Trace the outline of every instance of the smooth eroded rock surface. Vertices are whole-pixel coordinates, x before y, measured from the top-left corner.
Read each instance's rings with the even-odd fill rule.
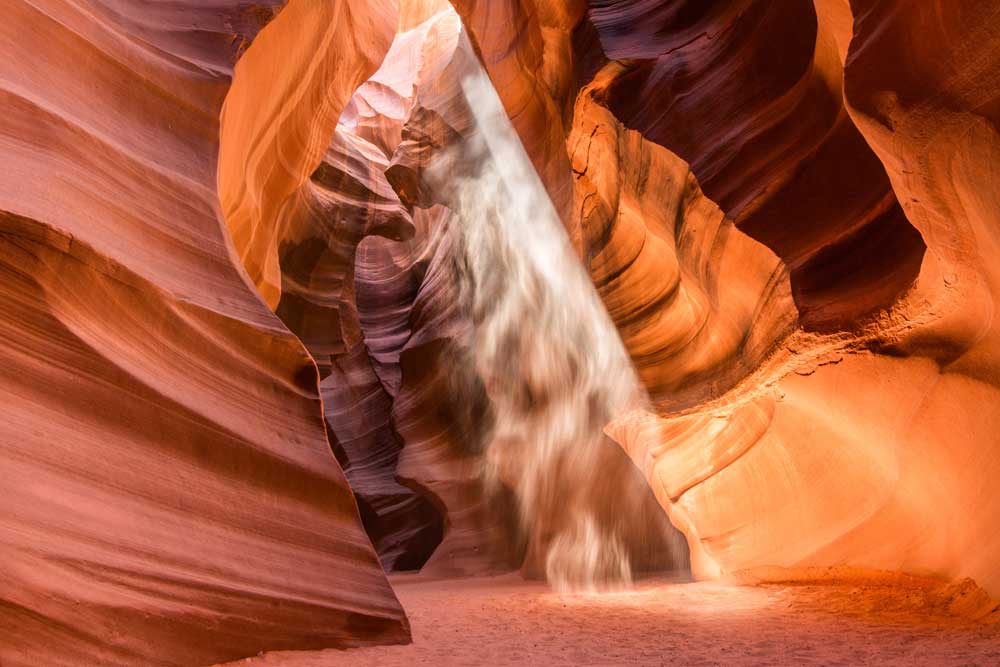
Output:
[[[0,659],[5,665],[118,664],[203,664],[255,654],[261,650],[407,641],[408,625],[359,521],[357,506],[325,436],[315,365],[300,342],[272,314],[237,264],[220,217],[216,181],[219,113],[235,59],[280,6],[221,2],[155,7],[130,2],[78,3],[12,2],[1,26],[0,96],[5,101],[0,126],[0,287],[3,418],[0,422],[2,589]]]
[[[542,571],[560,520],[585,506],[597,528],[623,526],[620,547],[636,569],[680,566],[663,514],[686,538],[695,577],[844,565],[971,580],[1000,596],[1000,10],[989,0],[13,0],[0,23],[0,663],[206,664],[261,652],[407,641],[409,625],[382,571],[422,569],[433,576]],[[565,413],[600,416],[560,430],[600,449],[593,460],[579,448],[546,480],[538,454],[591,356],[535,342],[590,343],[586,327],[540,330],[546,306],[586,297],[598,304],[630,398]],[[493,222],[537,204],[537,227],[485,227],[498,246],[475,245],[496,270],[474,269],[466,237],[478,206]],[[551,219],[583,283],[563,282],[526,261]],[[538,322],[501,321],[484,365],[483,333],[495,303],[526,294],[510,311]],[[956,583],[932,607],[987,603],[973,583]],[[605,398],[615,381],[592,385],[588,399]],[[576,286],[553,300],[552,284]]]

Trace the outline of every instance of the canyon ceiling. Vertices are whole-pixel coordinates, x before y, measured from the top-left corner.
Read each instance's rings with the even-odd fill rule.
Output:
[[[974,580],[995,597],[1000,591],[1000,319],[1000,5],[988,0],[452,0],[179,0],[11,0],[0,24],[0,406],[0,626],[0,664],[208,664],[276,650],[407,642],[410,627],[385,573],[417,569],[443,577],[520,570],[539,577],[572,507],[590,504],[597,520],[618,525],[620,545],[635,571],[682,567],[705,579],[758,566],[852,566]],[[541,480],[527,441],[496,445],[504,418],[496,383],[477,355],[489,306],[469,307],[455,183],[481,169],[478,150],[493,140],[465,83],[484,70],[635,370],[645,400],[618,412],[591,410],[597,434],[580,472],[564,451],[559,479]],[[564,398],[524,363],[526,415]],[[511,326],[502,344],[533,354]],[[476,283],[502,295],[504,274]]]

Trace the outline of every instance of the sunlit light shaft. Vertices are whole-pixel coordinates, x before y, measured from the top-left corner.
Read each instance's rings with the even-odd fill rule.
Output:
[[[470,49],[470,65],[460,87],[474,118],[474,128],[457,149],[463,152],[457,159],[437,161],[434,168],[447,172],[429,176],[449,189],[449,205],[458,223],[448,226],[459,242],[461,294],[473,314],[475,364],[494,406],[495,424],[488,440],[485,475],[488,482],[503,483],[514,488],[531,553],[543,560],[547,579],[556,589],[582,591],[621,588],[631,582],[630,561],[615,522],[598,519],[598,508],[607,500],[594,490],[600,489],[609,445],[602,428],[611,418],[645,403],[645,396],[617,332],[571,244],[556,211],[521,144],[485,71],[475,60],[464,34],[459,48]],[[471,166],[454,174],[456,164]]]

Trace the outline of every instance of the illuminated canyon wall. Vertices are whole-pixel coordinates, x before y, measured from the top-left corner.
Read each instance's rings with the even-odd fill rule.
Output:
[[[997,44],[986,36],[999,14],[989,3],[959,2],[933,7],[830,1],[803,8],[797,3],[742,3],[746,10],[713,12],[708,3],[675,3],[654,22],[639,3],[606,3],[592,12],[609,54],[645,59],[617,81],[606,99],[621,122],[686,159],[703,189],[749,235],[771,248],[787,267],[800,327],[781,341],[763,363],[725,392],[708,391],[700,406],[665,394],[657,415],[632,415],[613,428],[691,543],[693,560],[709,572],[770,564],[789,566],[846,564],[975,579],[995,595],[1000,589],[994,524],[1000,505],[989,489],[1000,471],[994,426],[998,411],[993,353],[992,249],[995,245],[995,125]],[[738,61],[760,57],[765,64],[737,83]],[[833,105],[821,129],[800,130]],[[666,97],[647,108],[635,102],[655,93]],[[660,57],[638,52],[658,38]],[[796,47],[801,29],[816,37]],[[718,108],[743,95],[732,111]],[[789,24],[794,9],[803,12],[802,20]],[[641,23],[645,36],[627,28]],[[950,46],[931,52],[930,43]],[[705,111],[687,112],[689,103]]]
[[[640,380],[644,399],[595,426],[602,475],[581,485],[553,483],[566,498],[596,498],[636,571],[687,567],[704,578],[757,566],[851,565],[974,580],[999,596],[1000,448],[1000,344],[994,319],[1000,255],[1000,9],[986,0],[923,3],[877,0],[575,0],[310,0],[149,4],[128,0],[15,0],[0,28],[0,175],[0,293],[2,522],[0,662],[13,664],[114,663],[205,664],[268,650],[408,641],[408,625],[383,571],[420,569],[439,576],[516,571],[538,577],[561,528],[555,508],[524,507],[527,455],[496,449],[499,389],[476,361],[482,318],[464,299],[454,196],[433,166],[469,153],[478,129],[461,82],[482,66]]]
[[[409,641],[408,624],[360,522],[356,501],[327,444],[316,365],[300,342],[271,311],[238,262],[221,217],[216,183],[220,112],[231,81],[233,62],[274,11],[266,3],[218,2],[150,6],[141,2],[75,3],[55,1],[6,4],[2,35],[0,142],[0,290],[2,369],[0,572],[0,663],[17,665],[100,664],[204,664],[256,654],[263,649],[338,646]],[[319,48],[300,52],[299,68],[310,70]],[[306,20],[295,27],[299,39],[306,39]]]

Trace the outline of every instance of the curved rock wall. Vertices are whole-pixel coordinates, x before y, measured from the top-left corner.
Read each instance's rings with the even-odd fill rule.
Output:
[[[842,64],[850,20],[834,0],[818,16],[810,0],[747,0],[720,2],[697,0],[653,5],[639,0],[592,0],[592,16],[609,57],[639,60],[631,75],[621,78],[608,104],[623,123],[686,159],[706,194],[744,231],[774,250],[790,269],[793,291],[804,328],[826,331],[853,327],[858,320],[889,306],[915,279],[923,252],[923,240],[905,218],[879,162],[849,118],[842,103]]]
[[[233,85],[226,97],[221,119],[218,188],[223,214],[244,268],[269,306],[275,308],[282,292],[278,250],[288,223],[299,211],[287,201],[302,189],[326,152],[339,117],[354,90],[376,70],[390,46],[397,22],[396,4],[390,0],[366,2],[363,11],[345,1],[329,2],[293,1],[237,64]]]
[[[414,224],[381,173],[388,161],[376,146],[338,128],[320,167],[288,205],[298,211],[287,226],[279,247],[282,294],[275,313],[301,338],[319,366],[324,410],[331,440],[358,499],[363,521],[386,569],[419,569],[441,539],[441,519],[436,510],[416,493],[400,485],[393,476],[402,441],[391,423],[392,393],[391,379],[381,377],[364,340],[355,299],[355,261],[359,242],[373,234],[399,239],[415,235]]]
[[[565,303],[583,319],[582,327],[606,325],[599,305],[592,321],[591,302],[599,304],[582,274],[579,295],[552,295],[550,285],[537,285],[548,297],[535,292],[538,266],[561,272],[546,262],[562,262],[549,253],[563,253],[564,230],[541,228],[551,223],[543,209],[507,217],[508,209],[525,205],[513,197],[546,196],[540,185],[514,177],[498,188],[494,150],[519,146],[498,102],[497,120],[482,115],[491,109],[491,92],[472,88],[484,82],[483,69],[464,39],[437,81],[421,86],[386,175],[406,203],[419,209],[437,205],[451,210],[443,223],[451,263],[431,263],[442,275],[434,278],[453,290],[447,318],[461,333],[431,377],[434,383],[470,384],[465,396],[486,396],[495,423],[481,417],[471,424],[476,437],[452,449],[443,444],[404,450],[402,460],[423,465],[435,488],[443,488],[445,479],[455,482],[454,491],[488,487],[491,480],[515,493],[521,540],[527,549],[523,570],[533,575],[544,571],[553,545],[583,537],[568,537],[577,514],[601,513],[600,530],[622,531],[623,547],[637,570],[675,565],[668,546],[670,530],[654,510],[647,516],[652,499],[640,485],[632,494],[633,471],[601,432],[602,416],[596,431],[584,414],[604,414],[605,392],[613,391],[607,377],[591,379],[592,365],[604,364],[605,358],[587,343],[566,340],[550,345],[553,336],[568,336],[569,329],[539,330],[541,318],[552,318],[558,328],[572,326],[559,316]],[[574,411],[573,426],[549,431],[551,415],[565,415],[561,410]],[[551,467],[568,432],[574,434],[562,467]],[[486,513],[494,522],[506,513],[491,496]],[[455,498],[449,503],[449,516],[465,516],[453,510],[475,504]],[[631,374],[625,354],[623,368],[618,368],[618,352],[609,352],[616,359],[608,365]],[[594,331],[575,331],[586,340]],[[575,257],[565,267],[576,272]],[[612,338],[616,338],[610,321],[605,322]],[[484,137],[498,142],[492,149]],[[454,395],[460,405],[464,394]]]
[[[579,95],[567,144],[573,168],[580,235],[589,272],[652,399],[670,408],[687,407],[718,396],[754,370],[782,337],[791,331],[797,318],[784,265],[770,250],[739,231],[701,191],[687,164],[677,156],[624,127],[602,103],[621,76],[629,76],[629,68],[616,62],[605,67]]]
[[[1000,203],[997,186],[1000,151],[1000,73],[995,65],[1000,59],[1000,8],[989,2],[966,1],[902,9],[899,2],[879,3],[851,1],[855,24],[845,72],[845,96],[852,117],[882,162],[906,214],[927,242],[928,249],[909,308],[926,312],[930,322],[892,345],[886,352],[921,360],[933,370],[921,393],[921,403],[905,433],[907,449],[914,448],[922,455],[910,464],[925,475],[910,505],[913,531],[920,524],[937,539],[905,551],[906,565],[930,563],[934,570],[974,577],[995,596],[1000,590],[1000,575],[994,566],[1000,544],[992,527],[1000,516],[1000,503],[991,489],[1000,472],[995,433],[1000,408],[996,311],[998,296],[997,258]],[[906,48],[906,63],[887,55]]]
[[[238,265],[219,217],[215,174],[220,112],[235,58],[279,7],[274,3],[224,2],[158,5],[120,1],[77,4],[55,1],[8,3],[1,29],[0,97],[5,101],[0,124],[0,290],[3,417],[0,424],[1,551],[0,659],[5,665],[110,664],[204,664],[252,655],[262,650],[407,641],[408,625],[358,519],[357,507],[325,437],[315,366],[303,347],[268,309]]]
[[[470,315],[460,307],[460,294],[455,280],[457,253],[447,228],[449,213],[442,207],[414,210],[415,218],[426,220],[431,229],[421,284],[410,310],[411,334],[399,350],[400,385],[393,408],[393,419],[406,444],[399,458],[397,473],[400,480],[432,498],[446,520],[444,539],[421,571],[444,576],[484,574],[515,570],[523,559],[524,546],[517,532],[516,507],[507,489],[498,489],[488,498],[483,479],[483,450],[492,419],[492,407],[481,379],[474,371],[471,336],[473,327]]]
[[[274,312],[302,339],[319,366],[325,415],[334,446],[357,496],[366,528],[386,569],[420,569],[444,535],[443,511],[434,505],[430,492],[401,484],[396,469],[405,441],[393,415],[402,382],[399,357],[409,337],[409,313],[417,296],[412,288],[400,294],[382,289],[369,314],[376,318],[395,308],[405,329],[390,340],[380,340],[379,322],[369,320],[369,330],[363,331],[355,291],[366,284],[354,276],[359,244],[366,239],[383,238],[410,244],[414,252],[426,245],[433,230],[425,224],[418,231],[410,211],[402,205],[383,174],[401,137],[400,130],[418,87],[432,86],[451,57],[461,23],[448,4],[442,1],[402,3],[398,33],[386,50],[384,62],[355,92],[362,76],[339,61],[330,63],[331,73],[314,77],[319,91],[326,85],[354,93],[337,107],[311,109],[312,97],[301,97],[281,135],[268,147],[234,133],[230,136],[255,146],[263,170],[286,163],[285,151],[304,160],[297,137],[308,135],[318,142],[335,108],[343,110],[326,151],[307,179],[284,199],[270,218],[263,208],[256,211],[255,233],[242,260],[252,269],[256,257],[268,257],[278,264],[263,282],[276,281],[281,288]],[[233,89],[255,95],[287,95],[287,90],[254,86],[254,80],[276,67],[291,82],[297,81],[297,70],[278,53],[252,58],[266,43],[258,41],[236,75],[244,87]],[[259,181],[252,170],[233,173],[220,161],[220,181],[243,176],[252,201],[277,197],[273,183]],[[236,129],[254,108],[236,95],[222,122]],[[435,395],[419,406],[422,420],[443,400]],[[245,216],[236,208],[229,215],[230,225],[239,225]],[[265,124],[254,127],[268,137],[273,128]],[[356,79],[338,79],[341,68]],[[374,58],[362,61],[371,70]],[[292,184],[291,175],[281,183]]]
[[[607,427],[645,472],[672,519],[688,536],[696,569],[703,575],[767,564],[788,566],[839,563],[977,576],[990,588],[990,572],[950,553],[954,526],[916,544],[914,536],[935,512],[915,489],[942,487],[943,498],[967,498],[957,486],[993,474],[975,426],[960,445],[933,427],[927,437],[913,430],[935,410],[960,419],[958,405],[934,398],[932,386],[958,372],[990,395],[989,330],[992,300],[985,261],[976,258],[991,241],[969,246],[960,221],[971,218],[988,235],[988,171],[977,180],[971,167],[955,161],[959,174],[925,176],[913,194],[915,166],[896,168],[908,149],[894,132],[903,107],[886,79],[871,83],[892,44],[894,13],[836,1],[653,4],[594,0],[585,16],[577,5],[457,3],[516,129],[595,280],[656,405],[655,413],[626,415]],[[461,112],[449,106],[447,72],[423,94],[426,100],[407,144],[402,123],[372,122],[375,94],[357,110],[359,135],[386,149],[464,133]],[[442,361],[430,347],[408,355],[404,346],[395,414],[399,436],[412,425],[399,407],[416,416],[431,398],[405,378],[434,378]],[[928,58],[926,84],[955,89],[952,113],[975,97],[978,111],[990,108],[991,80],[985,73],[967,93]],[[933,480],[917,454],[938,458],[939,442],[978,461],[978,470]],[[909,30],[968,31],[971,8],[945,15],[919,16]],[[436,466],[456,460],[454,450],[435,464],[404,447],[397,472],[410,483]],[[394,167],[390,179],[407,204],[426,203],[431,196]],[[591,41],[596,31],[609,57],[620,59],[577,95],[603,60]],[[989,55],[956,55],[955,71],[971,71]],[[972,206],[972,213],[949,203],[931,220],[923,198]],[[398,150],[393,164],[420,163],[419,151],[410,157]],[[872,46],[863,29],[866,21],[878,38],[890,46]],[[470,502],[433,500],[446,513]],[[432,327],[411,339],[443,341]],[[988,148],[990,125],[980,123],[984,139],[977,144]],[[423,442],[434,442],[432,430],[417,429]],[[412,473],[412,461],[423,461],[424,473]],[[977,519],[958,531],[979,531]]]
[[[567,218],[615,319],[658,404],[658,413],[627,415],[607,428],[633,456],[675,522],[688,536],[696,572],[707,575],[760,565],[860,565],[975,578],[990,591],[998,591],[989,529],[996,503],[987,490],[998,473],[990,435],[994,405],[992,262],[996,81],[996,11],[986,2],[958,2],[944,8],[839,0],[719,3],[654,3],[626,0],[591,0],[589,16],[609,57],[621,60],[613,81],[581,92],[576,105],[612,117],[572,131],[568,145],[578,186],[579,224]],[[673,207],[668,202],[635,200],[645,183],[628,175],[654,176],[648,149],[622,153],[628,140],[600,141],[619,121],[688,161],[701,189],[745,232],[775,252],[787,267],[796,313],[772,297],[758,314],[782,325],[768,327],[749,317],[708,317],[723,304],[712,290],[748,279],[767,264],[740,260],[722,282],[726,252],[710,255],[707,274],[669,271],[669,252],[655,252],[657,219]],[[705,298],[696,308],[686,296],[692,283]],[[787,324],[797,315],[801,329],[788,333]],[[737,310],[753,312],[745,296]],[[595,144],[603,160],[588,157]],[[694,221],[680,215],[676,228]],[[599,167],[619,156],[603,175]]]
[[[607,45],[655,61],[639,65],[635,81],[610,92],[608,106],[650,137],[689,159],[706,192],[734,215],[739,226],[774,249],[788,263],[803,330],[792,334],[750,374],[720,397],[683,410],[629,415],[608,428],[643,470],[668,513],[689,538],[695,571],[704,575],[770,564],[788,566],[845,564],[975,579],[995,595],[1000,589],[993,562],[997,553],[989,526],[995,522],[997,502],[988,490],[1000,471],[992,434],[998,407],[994,363],[992,250],[995,246],[995,110],[1000,87],[990,63],[997,62],[997,11],[983,2],[952,3],[946,7],[826,0],[807,8],[778,2],[736,13],[719,33],[693,28],[689,44],[675,28],[648,34],[651,19],[641,3],[594,3],[593,16]],[[761,94],[787,71],[789,104],[773,107],[771,141],[758,145],[773,152],[762,165],[780,166],[802,154],[794,134],[823,116],[802,106],[815,97],[816,77],[844,85],[844,110],[835,111],[825,138],[786,179],[774,172],[763,189],[746,181],[771,173],[753,161],[769,154],[726,149],[725,142],[743,142],[768,125],[746,121],[754,131],[734,133],[721,123],[713,140],[709,121],[742,117],[709,112],[669,124],[656,110],[676,116],[703,95],[728,103],[715,86],[732,78],[746,87],[736,92],[768,103],[785,98]],[[761,14],[757,33],[740,33],[739,23],[755,11],[778,12],[778,7],[817,14],[816,46],[802,45],[800,58],[757,69],[752,81],[722,61],[788,48],[796,42],[768,39],[788,17]],[[701,25],[711,14],[680,12],[675,4],[659,17],[671,25]],[[656,38],[675,45],[663,55],[634,52]],[[800,241],[817,250],[809,260],[797,264],[794,247]],[[814,272],[856,264],[863,273]],[[712,68],[698,70],[696,54],[711,55]],[[795,211],[817,226],[811,230],[797,227]],[[669,96],[665,105],[650,103],[656,93]],[[826,305],[802,297],[823,293]],[[684,142],[697,131],[706,132],[693,144]],[[747,114],[755,108],[752,98],[741,107]]]
[[[482,444],[493,417],[489,393],[471,367],[473,319],[456,294],[457,257],[449,242],[446,193],[427,191],[416,168],[469,133],[471,112],[454,95],[467,62],[455,57],[459,29],[465,31],[588,271],[653,402],[604,426],[633,460],[671,520],[687,536],[694,572],[702,577],[759,566],[859,566],[971,578],[1000,595],[997,554],[1000,403],[996,322],[1000,143],[1000,10],[987,0],[911,3],[902,0],[454,1],[463,29],[444,0],[291,2],[136,3],[124,0],[14,0],[0,26],[0,155],[0,297],[3,495],[0,660],[5,664],[206,663],[278,648],[300,649],[407,640],[408,628],[371,544],[388,568],[467,574],[516,567],[526,556],[511,497],[483,495]]]

